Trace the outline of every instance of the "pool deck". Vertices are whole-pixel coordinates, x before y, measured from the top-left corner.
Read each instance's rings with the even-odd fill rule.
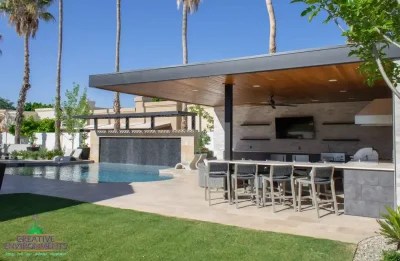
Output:
[[[0,160],[0,163],[2,163],[6,164],[6,167],[13,167],[34,166],[59,166],[70,165],[83,164],[87,164],[94,163],[94,161],[92,160],[80,160],[65,162],[56,162],[52,160]]]
[[[213,205],[209,207],[208,202],[204,200],[204,189],[198,186],[197,171],[177,170],[164,170],[168,172],[174,174],[175,178],[170,180],[141,183],[106,183],[92,184],[27,177],[21,176],[5,175],[3,186],[0,194],[13,193],[32,193],[74,199],[117,208],[130,209],[170,216],[218,223],[252,229],[307,236],[335,240],[352,243],[356,243],[368,237],[376,235],[379,227],[375,219],[343,215],[343,210],[339,216],[324,210],[320,210],[322,218],[318,219],[314,209],[305,210],[300,213],[277,205],[277,213],[273,213],[271,207],[258,208],[249,201],[245,201],[240,204],[240,208],[236,209],[234,205],[229,205],[217,194],[212,195],[221,198],[213,201]]]

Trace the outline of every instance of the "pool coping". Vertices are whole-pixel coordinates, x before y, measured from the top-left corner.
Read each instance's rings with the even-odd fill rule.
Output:
[[[6,167],[15,167],[36,166],[62,166],[71,165],[86,164],[90,164],[95,162],[92,160],[81,160],[66,162],[55,162],[51,160],[0,160],[0,163],[2,163],[6,164]]]

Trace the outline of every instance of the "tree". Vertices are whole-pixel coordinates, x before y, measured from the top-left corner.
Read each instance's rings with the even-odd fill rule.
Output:
[[[121,21],[120,6],[121,0],[116,0],[116,10],[117,16],[116,14],[117,19],[116,50],[116,55],[115,68],[116,72],[119,72],[120,58],[120,45],[121,25]],[[120,114],[121,107],[120,104],[120,96],[119,92],[115,92],[114,95],[114,106],[113,106],[115,114]],[[120,119],[115,119],[114,122],[114,129],[119,131],[120,127]]]
[[[190,107],[190,111],[198,114],[199,119],[200,127],[199,125],[200,135],[198,141],[198,145],[200,152],[204,152],[209,150],[205,146],[210,144],[211,139],[208,134],[209,131],[213,131],[214,129],[214,120],[210,113],[205,110],[202,106],[198,105],[194,105]],[[207,125],[202,131],[201,122],[202,119],[206,119]]]
[[[57,68],[56,91],[55,104],[54,108],[55,112],[55,144],[54,149],[57,150],[61,150],[61,122],[62,118],[61,101],[61,65],[62,55],[63,33],[63,0],[59,0],[59,24],[58,47],[58,51]]]
[[[7,99],[1,98],[0,96],[0,109],[15,110],[15,108],[13,104],[13,102],[12,102]]]
[[[186,64],[188,63],[188,57],[187,36],[187,28],[188,12],[192,13],[198,10],[198,8],[202,0],[177,0],[178,9],[179,9],[181,4],[183,5],[182,8],[183,13],[182,20],[182,45],[183,59],[183,63]],[[182,129],[187,129],[187,122],[186,117],[182,117]],[[183,111],[187,111],[187,107],[186,103],[182,103],[182,109]]]
[[[24,106],[24,111],[35,111],[35,109],[46,108],[53,108],[53,105],[51,104],[47,104],[35,102],[31,103],[32,102],[26,102]]]
[[[8,20],[10,25],[14,26],[16,32],[19,36],[24,37],[24,72],[23,83],[19,95],[16,113],[16,122],[15,143],[18,144],[20,143],[21,126],[23,117],[23,111],[27,93],[31,86],[30,83],[29,46],[29,38],[35,38],[37,30],[39,29],[39,21],[42,20],[46,22],[55,20],[53,16],[47,11],[48,7],[52,4],[53,0],[3,0],[0,4],[0,12],[8,16]]]
[[[31,138],[37,130],[39,125],[38,121],[35,120],[33,116],[31,116],[27,118],[24,117],[21,124],[21,134],[22,136]],[[13,135],[15,135],[16,131],[16,127],[15,125],[11,125],[9,128],[9,132]]]
[[[65,96],[67,100],[63,102],[62,110],[63,112],[62,120],[64,127],[67,132],[71,137],[72,145],[73,146],[76,134],[79,131],[85,126],[87,120],[81,119],[77,119],[73,117],[83,115],[92,115],[93,111],[91,109],[87,99],[87,92],[86,87],[80,97],[79,94],[80,86],[74,83],[72,91],[66,90]]]
[[[269,48],[269,52],[272,53],[276,53],[276,22],[274,10],[272,3],[272,0],[266,0],[266,3],[269,16],[270,26],[270,31]]]
[[[395,63],[388,58],[385,52],[390,45],[394,48],[400,48],[399,42],[400,40],[400,4],[395,0],[388,0],[384,1],[376,0],[295,0],[291,2],[303,2],[309,6],[301,13],[301,16],[309,15],[309,22],[322,11],[326,11],[327,17],[324,23],[332,21],[336,24],[341,31],[343,36],[347,37],[349,46],[353,48],[349,55],[356,55],[363,62],[359,69],[360,73],[366,75],[366,81],[371,87],[377,79],[383,79],[395,95],[400,99],[400,92],[395,88],[400,82],[400,66]],[[341,21],[344,21],[344,25]]]

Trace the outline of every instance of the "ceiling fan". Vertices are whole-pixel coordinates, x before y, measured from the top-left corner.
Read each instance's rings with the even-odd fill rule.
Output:
[[[271,106],[271,108],[276,109],[276,107],[297,107],[297,105],[284,103],[276,103],[274,99],[273,100],[274,95],[271,95],[269,102],[256,103],[258,104],[256,105],[262,105]]]

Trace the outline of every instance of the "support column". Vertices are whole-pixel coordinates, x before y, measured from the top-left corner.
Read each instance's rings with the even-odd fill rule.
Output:
[[[98,120],[96,117],[94,120],[94,130],[97,130],[98,128]]]
[[[393,161],[395,169],[394,175],[395,183],[394,182],[395,186],[394,192],[395,192],[394,198],[395,206],[400,206],[400,100],[396,95],[392,94],[393,106]],[[400,60],[398,60],[394,62],[398,64],[399,66],[400,64]],[[399,86],[397,86],[397,89],[399,89]]]
[[[196,129],[196,120],[195,116],[193,116],[191,117],[192,121],[191,125],[192,123],[192,125],[191,129],[194,130]],[[198,130],[201,131],[201,130],[202,129]]]
[[[232,84],[225,84],[225,146],[224,159],[227,160],[232,160],[233,155],[232,150],[232,146],[233,140],[232,138],[233,130],[233,86]]]
[[[128,130],[129,128],[129,124],[130,126],[129,122],[129,118],[126,118],[125,121],[125,129]]]
[[[153,117],[151,117],[151,125],[150,129],[154,129],[155,125],[155,118]]]

